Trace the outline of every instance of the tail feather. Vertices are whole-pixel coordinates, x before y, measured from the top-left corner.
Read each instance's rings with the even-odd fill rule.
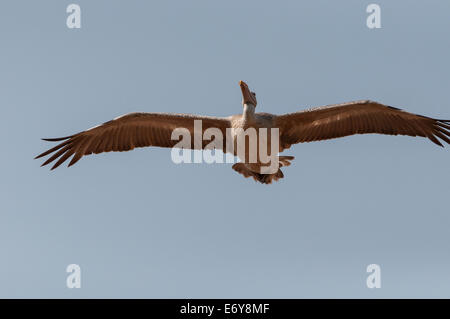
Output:
[[[279,156],[279,164],[281,167],[286,166],[292,165],[290,161],[294,160],[295,157],[293,156]]]
[[[284,175],[280,168],[276,173],[272,174],[262,174],[249,170],[244,163],[237,163],[232,166],[232,167],[235,171],[241,174],[246,178],[251,177],[256,181],[261,183],[264,184],[271,184],[273,180],[274,181],[278,181],[280,179],[284,177]],[[280,162],[280,166],[286,166],[290,165],[290,163],[282,165]]]

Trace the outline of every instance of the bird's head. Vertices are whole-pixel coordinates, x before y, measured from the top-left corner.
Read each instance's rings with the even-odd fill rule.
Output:
[[[241,81],[239,83],[242,93],[243,99],[242,98],[242,103],[243,105],[248,104],[250,104],[256,107],[257,104],[256,95],[254,92],[251,92],[248,86],[245,82]]]

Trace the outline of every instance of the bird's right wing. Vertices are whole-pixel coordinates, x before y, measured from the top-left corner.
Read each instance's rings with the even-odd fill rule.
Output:
[[[176,145],[180,140],[172,140],[172,132],[177,128],[183,128],[188,130],[191,135],[191,143],[190,148],[203,148],[212,141],[202,141],[200,145],[194,145],[194,120],[200,120],[202,128],[201,135],[209,128],[217,128],[222,132],[223,140],[223,150],[225,153],[225,147],[226,129],[231,127],[231,123],[229,118],[225,118],[183,114],[155,113],[130,113],[87,130],[70,136],[59,138],[49,138],[43,140],[50,141],[62,141],[61,143],[37,156],[36,159],[52,153],[55,153],[42,164],[42,166],[46,165],[58,159],[51,169],[53,169],[59,166],[71,156],[74,155],[68,166],[75,164],[82,156],[94,153],[96,154],[104,152],[117,151],[128,151],[138,147],[154,146],[171,148]]]
[[[403,135],[427,137],[437,145],[443,146],[438,138],[450,144],[450,121],[435,119],[411,113],[372,101],[364,100],[314,108],[294,113],[278,116],[275,121],[275,125],[280,131],[280,142],[281,150],[287,148],[296,143],[317,141],[342,137],[357,134],[375,133],[393,135]]]

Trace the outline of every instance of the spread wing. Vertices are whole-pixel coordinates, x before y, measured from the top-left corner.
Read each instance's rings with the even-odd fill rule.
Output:
[[[117,151],[128,151],[138,147],[154,146],[163,147],[173,147],[180,141],[171,139],[173,130],[177,128],[184,128],[190,131],[191,137],[191,148],[203,148],[212,141],[203,141],[199,144],[194,144],[194,120],[201,120],[202,128],[202,133],[209,128],[216,128],[220,130],[224,139],[226,136],[226,128],[231,127],[230,119],[225,118],[180,114],[154,113],[130,113],[87,130],[70,136],[59,138],[49,138],[43,140],[50,141],[62,141],[61,143],[37,156],[36,159],[52,153],[54,154],[41,165],[46,165],[58,159],[51,169],[53,169],[59,166],[71,156],[74,155],[68,166],[75,164],[82,156],[94,153],[96,154],[104,152]]]
[[[296,143],[317,141],[347,136],[355,134],[377,133],[381,134],[417,136],[426,137],[438,145],[443,146],[438,138],[450,144],[450,120],[440,120],[414,114],[395,108],[371,101],[358,101],[315,108],[299,112],[277,116],[276,125],[280,130],[280,143],[281,149],[285,149]]]

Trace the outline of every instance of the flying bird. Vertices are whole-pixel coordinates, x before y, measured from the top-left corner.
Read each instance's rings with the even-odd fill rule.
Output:
[[[198,115],[163,113],[130,113],[76,134],[59,138],[44,138],[45,141],[61,143],[35,157],[35,159],[52,154],[42,165],[46,165],[56,160],[51,169],[55,169],[73,155],[68,167],[74,164],[85,155],[114,151],[128,151],[138,147],[156,146],[169,148],[176,147],[177,141],[170,138],[174,129],[184,128],[194,135],[194,120],[202,120],[202,134],[209,128],[217,128],[226,136],[228,128],[231,132],[232,144],[236,144],[239,129],[245,130],[249,128],[260,129],[278,128],[279,136],[279,152],[289,148],[293,144],[331,139],[358,134],[374,133],[392,135],[418,136],[427,138],[439,146],[443,146],[440,140],[450,144],[450,121],[436,119],[407,112],[400,109],[369,100],[356,101],[313,108],[289,114],[277,115],[266,113],[255,113],[257,102],[255,93],[251,91],[245,82],[241,81],[239,83],[242,94],[243,113],[226,117],[215,117]],[[294,158],[293,156],[278,156],[278,170],[273,173],[262,173],[261,168],[268,164],[258,157],[256,162],[248,161],[250,148],[246,145],[245,156],[240,158],[241,162],[235,164],[231,167],[245,177],[252,177],[255,181],[268,184],[285,176],[279,167],[288,166]],[[203,141],[199,144],[191,143],[190,149],[204,149],[210,141]],[[236,150],[223,146],[222,151],[236,154]]]

